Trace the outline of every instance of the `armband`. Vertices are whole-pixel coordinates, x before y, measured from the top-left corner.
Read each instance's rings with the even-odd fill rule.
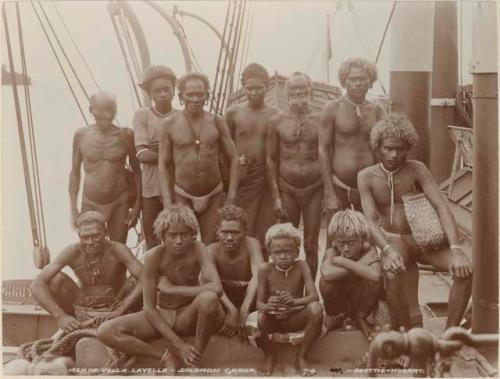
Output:
[[[137,158],[144,152],[150,149],[146,148],[145,148],[140,150],[136,153],[136,156]]]
[[[388,249],[392,247],[391,246],[390,244],[386,244],[383,249],[382,252],[385,254]]]

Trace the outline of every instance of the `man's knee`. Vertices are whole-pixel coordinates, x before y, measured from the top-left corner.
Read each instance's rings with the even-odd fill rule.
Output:
[[[111,320],[105,322],[99,326],[96,332],[96,336],[98,340],[99,340],[103,343],[108,346],[113,345],[113,343],[116,337],[117,332],[118,332],[117,328],[120,326]]]
[[[205,291],[203,292],[197,296],[197,301],[199,306],[199,310],[206,313],[216,313],[218,309],[219,303],[218,304],[219,300],[218,297],[216,293],[212,291]]]
[[[308,304],[307,307],[308,320],[310,320],[314,322],[322,321],[323,317],[323,308],[319,302],[318,301],[314,301],[314,302]]]

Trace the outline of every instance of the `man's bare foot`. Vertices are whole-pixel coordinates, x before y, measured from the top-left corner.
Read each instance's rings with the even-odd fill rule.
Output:
[[[311,366],[303,356],[298,356],[297,359],[296,366],[301,376],[306,377],[313,376],[317,374],[317,371],[313,368]]]
[[[166,350],[165,353],[160,362],[160,366],[163,368],[168,369],[168,375],[172,375],[175,376],[180,365],[179,359],[173,354],[170,351]]]
[[[271,376],[273,372],[274,368],[275,359],[274,354],[271,354],[267,355],[264,361],[264,364],[261,370],[262,377],[263,376]]]
[[[373,325],[365,318],[360,316],[356,316],[356,322],[358,326],[361,330],[369,342],[373,339],[374,335]]]

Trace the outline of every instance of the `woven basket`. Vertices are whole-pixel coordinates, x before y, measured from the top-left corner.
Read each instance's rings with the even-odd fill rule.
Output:
[[[104,317],[110,314],[119,304],[116,300],[116,296],[104,296],[86,296],[76,301],[73,306],[74,306],[75,316],[78,321],[83,322],[96,317]]]
[[[403,195],[402,199],[407,220],[416,243],[422,249],[427,250],[440,248],[446,241],[446,237],[441,224],[440,220],[436,211],[424,193],[413,195]]]

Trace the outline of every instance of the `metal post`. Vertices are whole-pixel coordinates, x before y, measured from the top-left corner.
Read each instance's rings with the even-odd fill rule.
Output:
[[[414,148],[408,157],[420,160],[427,164],[429,163],[429,135],[431,80],[433,41],[434,9],[434,2],[399,2],[394,14],[391,29],[391,61],[390,84],[390,95],[392,103],[392,111],[404,113],[410,118],[420,137],[420,141]]]
[[[473,56],[470,66],[470,71],[473,75],[473,109],[474,140],[473,205],[473,255],[474,277],[473,288],[472,329],[474,333],[498,333],[498,149],[498,110],[497,41],[496,6],[495,2],[479,2],[473,28]]]
[[[452,1],[435,2],[434,37],[432,83],[431,120],[429,133],[430,141],[430,170],[438,185],[450,176],[455,146],[448,132],[447,125],[457,125],[457,115],[455,105],[455,96],[458,83],[458,60],[457,37],[457,4]]]

